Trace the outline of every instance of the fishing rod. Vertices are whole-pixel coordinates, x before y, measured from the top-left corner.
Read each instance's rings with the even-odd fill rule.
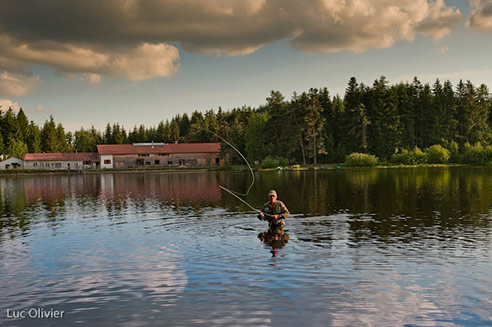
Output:
[[[227,192],[235,197],[243,203],[245,204],[254,211],[260,213],[262,213],[267,216],[272,217],[273,217],[272,215],[264,212],[252,206],[247,202],[235,194],[230,190],[220,185],[218,185],[221,189]]]

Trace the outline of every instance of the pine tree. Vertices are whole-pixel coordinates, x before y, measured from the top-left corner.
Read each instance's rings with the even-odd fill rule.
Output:
[[[1,129],[0,132],[0,156],[4,154],[4,148],[5,150],[4,145],[3,136],[1,132]]]
[[[110,124],[108,123],[106,126],[106,127],[103,139],[104,144],[114,144],[113,133],[112,129]]]
[[[56,146],[54,152],[67,152],[70,150],[69,145],[67,138],[67,136],[61,123],[59,123],[56,128]]]
[[[20,140],[15,138],[12,135],[9,141],[9,145],[6,150],[6,153],[9,155],[14,156],[18,158],[23,158],[26,153],[28,152],[28,148],[26,144]]]
[[[19,133],[18,137],[24,142],[26,142],[25,137],[26,136],[29,123],[28,119],[24,112],[22,108],[20,108],[19,112],[18,112],[16,117],[18,129],[19,129]]]
[[[45,121],[45,123],[41,131],[41,151],[49,153],[53,152],[57,152],[58,145],[57,142],[57,136],[56,125],[53,116],[50,116],[50,119]]]
[[[179,141],[180,133],[179,125],[177,120],[175,119],[174,118],[171,122],[170,127],[170,141],[174,143]]]
[[[31,153],[37,153],[41,152],[41,132],[38,126],[32,121],[31,121],[27,128],[26,134],[25,136],[25,140],[28,147],[28,152]]]

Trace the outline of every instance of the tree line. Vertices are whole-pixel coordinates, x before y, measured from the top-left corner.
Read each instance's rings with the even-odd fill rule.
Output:
[[[246,106],[225,111],[219,107],[217,111],[211,109],[204,112],[195,111],[190,115],[183,113],[149,128],[141,124],[128,131],[118,123],[108,124],[103,132],[93,127],[66,133],[61,123],[57,124],[52,116],[41,127],[29,120],[22,109],[16,114],[10,109],[0,113],[0,153],[22,157],[27,152],[85,152],[96,151],[96,144],[122,144],[146,142],[221,142],[213,133],[220,135],[244,153],[250,161],[261,160],[268,156],[277,156],[299,163],[322,163],[343,162],[347,155],[354,152],[372,154],[384,160],[405,149],[424,149],[437,144],[450,148],[459,149],[471,144],[489,145],[492,141],[492,101],[487,85],[474,86],[472,82],[460,80],[455,87],[448,81],[423,84],[415,77],[412,82],[390,85],[383,75],[370,86],[357,82],[356,78],[350,78],[343,96],[331,96],[327,88],[313,88],[299,94],[294,92],[289,101],[279,91],[272,91],[266,99],[266,103],[256,108]],[[228,147],[224,147],[238,164],[242,161]]]

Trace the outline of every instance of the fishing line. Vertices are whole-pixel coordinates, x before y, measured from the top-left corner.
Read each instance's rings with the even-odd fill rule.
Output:
[[[219,135],[211,131],[205,129],[201,129],[203,130],[210,133],[214,135],[220,139],[234,149],[242,158],[246,163],[250,171],[252,177],[252,181],[246,193],[242,193],[231,190],[228,190],[231,192],[237,195],[246,196],[248,195],[255,182],[255,178],[253,170],[250,165],[248,161],[239,150],[226,140]],[[222,188],[226,189],[223,187],[222,187]]]
[[[246,193],[242,193],[231,190],[223,186],[219,185],[217,186],[223,190],[227,192],[232,195],[253,210],[257,212],[261,213],[262,211],[252,206],[246,201],[243,199],[239,197],[239,195],[243,196],[247,196],[249,193],[255,182],[255,178],[253,170],[250,165],[248,161],[240,151],[229,142],[223,138],[219,135],[209,130],[201,128],[203,130],[210,133],[214,135],[234,149],[242,158],[246,163],[251,173],[252,178],[252,182],[248,188]],[[263,213],[266,215],[271,216],[265,213]]]

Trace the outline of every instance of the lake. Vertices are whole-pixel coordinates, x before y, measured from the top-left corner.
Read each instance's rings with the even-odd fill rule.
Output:
[[[291,212],[284,231],[270,232],[266,222],[257,220],[255,212],[219,187],[223,186],[239,192],[246,192],[251,181],[250,173],[230,172],[150,172],[0,177],[0,325],[17,326],[231,326],[492,326],[492,168],[452,167],[446,168],[367,169],[265,172],[256,174],[256,181],[245,200],[258,209],[266,200],[268,189],[274,189]],[[61,318],[36,318],[33,309],[64,312]],[[11,316],[25,311],[25,318]]]

